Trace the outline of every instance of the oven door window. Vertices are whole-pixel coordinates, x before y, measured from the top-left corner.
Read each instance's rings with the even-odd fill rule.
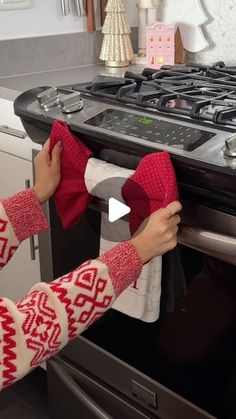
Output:
[[[158,321],[150,324],[131,318],[112,309],[85,332],[83,336],[158,382],[164,385],[203,409],[218,417],[232,418],[236,417],[236,281],[236,267],[181,246],[181,255],[186,275],[188,286],[188,291],[186,295],[176,302],[175,311],[168,313],[162,313]]]

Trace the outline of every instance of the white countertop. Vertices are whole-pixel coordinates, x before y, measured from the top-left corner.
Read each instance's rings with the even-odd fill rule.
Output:
[[[60,69],[52,71],[34,73],[0,78],[0,97],[9,98],[1,95],[11,94],[7,92],[3,88],[11,89],[22,92],[26,90],[40,86],[52,86],[54,87],[67,84],[91,81],[96,75],[101,74],[115,76],[123,76],[127,70],[132,71],[137,73],[141,73],[144,67],[143,65],[131,65],[127,67],[119,68],[110,68],[103,65],[92,65],[88,66],[83,66],[71,68]]]

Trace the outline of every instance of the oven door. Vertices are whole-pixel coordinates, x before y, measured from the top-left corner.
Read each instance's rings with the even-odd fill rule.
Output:
[[[147,412],[148,417],[157,417],[161,419],[196,419],[209,418],[236,419],[236,259],[236,214],[221,208],[213,209],[208,202],[199,204],[196,200],[185,198],[179,237],[179,250],[187,284],[187,294],[176,300],[174,311],[168,312],[162,311],[159,320],[153,323],[145,323],[127,316],[115,310],[110,310],[79,337],[62,351],[60,356],[68,365],[72,364],[76,370],[82,369],[84,373],[116,395],[114,401],[119,396]],[[43,281],[58,277],[72,270],[87,259],[95,258],[99,255],[101,211],[102,206],[98,201],[96,208],[89,208],[79,224],[67,230],[63,230],[52,199],[44,207],[51,229],[39,236],[39,244],[41,275]],[[103,402],[104,396],[95,400],[102,413],[114,416]],[[55,386],[60,379],[58,370],[49,376],[49,386]],[[68,379],[60,384],[62,388],[67,387],[73,392],[74,386],[67,385],[72,380]],[[179,270],[172,266],[178,283]],[[71,397],[76,400],[77,390]],[[92,392],[89,392],[88,399],[92,398]],[[53,398],[56,394],[50,391]],[[58,369],[65,368],[59,365]],[[81,386],[80,380],[76,383]]]
[[[179,249],[187,283],[188,293],[176,301],[175,308],[172,312],[162,312],[159,320],[154,323],[145,323],[127,316],[115,310],[110,310],[60,353],[60,358],[77,370],[82,369],[85,375],[91,376],[97,382],[131,403],[138,404],[149,417],[157,417],[161,419],[195,419],[208,418],[235,419],[236,413],[236,266],[229,262],[235,262],[236,255],[234,216],[195,203],[185,202],[184,224],[181,228]],[[45,209],[50,220],[51,230],[39,237],[40,254],[44,255],[42,262],[42,279],[55,278],[76,267],[86,259],[97,257],[99,253],[100,233],[100,212],[91,208],[87,212],[79,224],[66,231],[62,227],[54,208],[53,200]],[[67,385],[65,378],[61,384],[55,373],[49,380],[49,386],[67,386],[67,393],[72,391],[71,396],[79,409],[81,401],[76,401],[79,390],[73,393],[76,384]],[[104,395],[95,400],[102,413],[116,417],[103,403]],[[223,244],[226,237],[230,243],[229,247]],[[89,392],[89,401],[93,393]],[[50,391],[53,398],[56,394]],[[80,380],[76,385],[81,386]],[[176,280],[179,273],[177,269]]]

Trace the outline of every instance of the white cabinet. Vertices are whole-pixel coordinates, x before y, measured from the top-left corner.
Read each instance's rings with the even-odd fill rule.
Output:
[[[16,300],[25,296],[28,291],[35,283],[40,281],[40,275],[39,254],[38,250],[35,250],[35,260],[31,260],[31,255],[32,243],[30,239],[26,239],[20,246],[6,266],[0,273],[0,296]],[[25,181],[29,180],[32,186],[32,161],[27,158],[24,158],[22,152],[20,157],[12,154],[11,146],[15,142],[22,142],[23,140],[0,132],[0,199],[25,189]],[[31,155],[30,150],[27,150],[26,156]],[[37,237],[34,237],[35,247],[37,244]],[[9,144],[9,148],[7,148],[7,144]]]
[[[32,8],[32,1],[30,0],[1,0],[0,3],[0,11],[3,10],[12,10]]]
[[[17,251],[0,274],[0,296],[7,297],[15,300],[23,297],[34,284],[40,281],[40,271],[38,250],[35,250],[35,260],[31,260],[31,250],[33,245],[30,239],[26,239],[20,246]],[[0,151],[0,198],[2,198],[13,194],[25,188],[25,181],[28,180],[32,183],[32,164],[31,162]],[[37,243],[37,238],[35,238],[35,246]]]

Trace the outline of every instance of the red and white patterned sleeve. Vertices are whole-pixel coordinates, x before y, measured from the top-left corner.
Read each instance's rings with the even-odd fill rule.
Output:
[[[39,203],[37,200],[33,189],[30,189],[20,192],[10,197],[0,201],[0,270],[5,266],[15,252],[21,242],[25,239],[47,229],[48,225]]]
[[[50,283],[37,283],[23,300],[15,303],[5,298],[0,298],[0,389],[10,385],[61,349],[65,344],[87,328],[108,310],[118,296],[125,288],[139,277],[142,267],[141,260],[134,246],[127,241],[114,247],[98,259],[86,262],[74,271]],[[7,237],[11,240],[10,234],[16,234],[18,242],[12,242],[16,247],[24,235],[20,226],[16,232],[9,223],[7,227],[12,229]],[[1,219],[6,220],[6,211],[1,213]],[[10,216],[17,217],[12,207]],[[28,234],[32,230],[32,226],[28,225]]]

